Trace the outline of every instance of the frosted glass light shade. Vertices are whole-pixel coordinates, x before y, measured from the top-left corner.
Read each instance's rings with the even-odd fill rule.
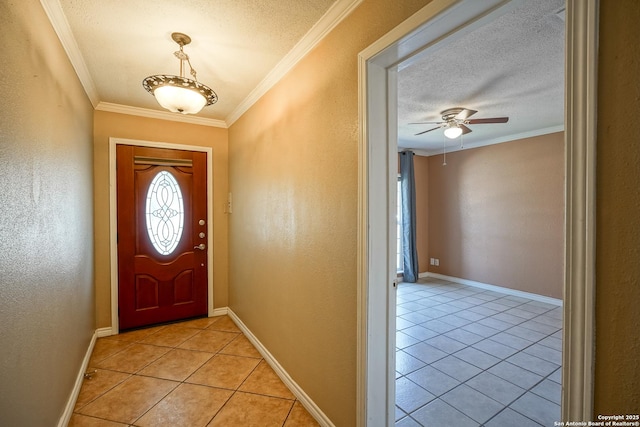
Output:
[[[161,106],[173,112],[178,112],[184,114],[193,114],[197,113],[205,106],[206,100],[203,95],[193,90],[193,89],[167,85],[156,88],[153,92],[154,95]]]
[[[456,125],[457,126],[452,126],[447,128],[444,130],[444,134],[447,138],[452,139],[454,139],[460,136],[463,132],[461,128]]]
[[[182,77],[170,75],[157,75],[148,77],[143,80],[143,88],[154,95],[161,106],[173,112],[178,112],[184,114],[194,114],[199,112],[204,106],[213,104],[217,102],[218,98],[215,92],[207,86],[200,83],[194,80]]]

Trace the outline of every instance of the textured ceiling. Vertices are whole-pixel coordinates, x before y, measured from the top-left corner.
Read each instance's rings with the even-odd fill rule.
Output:
[[[421,150],[428,153],[441,152],[446,141],[447,151],[459,149],[462,141],[444,139],[442,128],[417,136],[413,135],[438,125],[409,123],[441,120],[440,112],[448,108],[461,107],[479,111],[471,118],[510,117],[507,124],[487,124],[467,125],[473,131],[463,136],[464,147],[469,148],[563,129],[564,118],[564,22],[559,11],[564,10],[564,0],[525,0],[517,7],[484,26],[480,27],[461,37],[451,37],[434,49],[427,49],[398,73],[398,93],[399,147]]]
[[[154,98],[143,89],[141,82],[145,77],[155,74],[179,74],[179,61],[172,55],[179,47],[171,38],[171,32],[181,32],[190,36],[193,42],[183,48],[190,57],[199,81],[211,87],[220,96],[217,103],[202,110],[197,116],[225,120],[232,112],[323,16],[337,0],[126,0],[113,1],[95,0],[58,0],[97,93],[100,102],[111,103],[162,111]]]
[[[254,101],[309,47],[362,0],[111,0],[41,0],[96,108],[103,109],[118,107],[144,113],[148,111],[179,120],[186,116],[164,111],[140,84],[145,77],[155,74],[179,74],[178,61],[172,54],[179,48],[171,39],[171,32],[183,32],[192,37],[192,43],[184,47],[198,73],[198,80],[216,90],[220,101],[191,117],[221,126],[228,126]],[[413,135],[434,126],[409,124],[415,122],[440,120],[440,111],[454,107],[463,107],[479,111],[472,118],[509,116],[508,124],[469,125],[473,132],[463,136],[464,146],[468,148],[563,129],[564,23],[558,12],[564,8],[564,0],[514,0],[516,8],[463,36],[455,35],[428,49],[399,67],[398,80],[399,147],[415,149],[427,153],[439,153],[443,146],[443,133],[441,129],[418,136]],[[459,149],[461,140],[447,140],[447,150]]]

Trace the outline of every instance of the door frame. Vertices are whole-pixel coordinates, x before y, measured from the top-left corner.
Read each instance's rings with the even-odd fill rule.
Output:
[[[397,159],[397,96],[396,83],[397,65],[408,60],[417,53],[440,45],[445,38],[455,37],[480,25],[518,4],[522,0],[434,0],[359,54],[358,59],[359,80],[358,215],[357,289],[358,297],[357,426],[394,425],[395,421],[395,269],[391,267],[391,249],[394,245],[393,215]],[[566,0],[565,73],[565,226],[562,393],[562,419],[587,420],[593,417],[595,286],[595,173],[598,18],[598,0]]]
[[[181,150],[186,151],[205,152],[207,156],[207,168],[206,172],[207,188],[207,258],[208,268],[207,273],[208,317],[214,316],[213,287],[213,185],[213,158],[213,151],[212,147],[206,147],[163,142],[148,141],[109,137],[109,180],[110,184],[109,197],[110,257],[111,311],[111,328],[112,334],[119,334],[118,305],[118,271],[117,248],[117,185],[116,162],[116,145],[128,145],[144,147]]]

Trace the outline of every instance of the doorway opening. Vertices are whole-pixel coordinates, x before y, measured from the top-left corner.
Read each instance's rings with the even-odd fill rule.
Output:
[[[360,353],[359,370],[359,426],[385,419],[387,425],[395,424],[395,330],[396,276],[395,245],[396,173],[394,169],[397,155],[397,104],[397,65],[408,60],[416,53],[437,45],[445,38],[465,33],[504,12],[503,8],[514,7],[518,1],[492,1],[480,2],[451,0],[428,5],[360,54],[360,92],[361,122],[359,230],[358,276],[359,288]],[[562,419],[590,419],[592,410],[593,326],[594,187],[595,117],[597,17],[596,2],[569,2],[567,6],[565,126],[566,167],[565,192],[567,211],[565,220],[564,329],[562,375]]]
[[[398,284],[396,330],[396,424],[521,425],[536,423],[549,426],[560,419],[562,346],[562,328],[564,181],[565,172],[564,145],[564,0],[551,0],[543,2],[524,2],[477,29],[460,36],[446,37],[437,49],[428,49],[412,57],[410,65],[398,64],[398,147],[414,151],[416,236],[430,234],[417,240],[417,252],[421,275],[417,283]],[[456,138],[446,137],[449,131],[461,130]],[[417,202],[429,196],[427,207]]]

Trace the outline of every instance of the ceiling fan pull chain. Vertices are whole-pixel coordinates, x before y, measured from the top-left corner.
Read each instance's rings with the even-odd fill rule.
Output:
[[[447,165],[446,160],[446,139],[443,133],[443,166],[445,166]]]

